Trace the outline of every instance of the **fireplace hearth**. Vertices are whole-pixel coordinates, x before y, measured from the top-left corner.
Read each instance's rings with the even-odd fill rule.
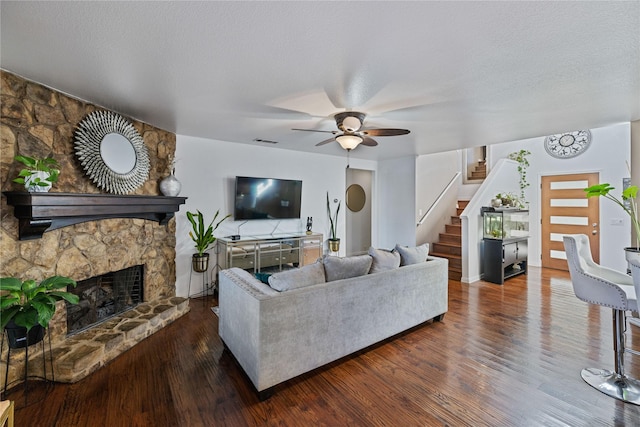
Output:
[[[76,288],[69,288],[68,291],[78,295],[81,301],[76,305],[67,304],[67,335],[72,335],[92,327],[135,307],[143,301],[143,287],[144,265],[137,265],[125,269],[93,277],[79,282]]]

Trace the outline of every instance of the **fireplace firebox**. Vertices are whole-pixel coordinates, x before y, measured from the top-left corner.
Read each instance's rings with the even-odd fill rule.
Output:
[[[143,301],[143,287],[144,265],[137,265],[128,268],[79,281],[76,288],[69,288],[68,291],[78,295],[81,301],[76,305],[67,304],[67,336],[90,328],[130,309],[135,307]]]

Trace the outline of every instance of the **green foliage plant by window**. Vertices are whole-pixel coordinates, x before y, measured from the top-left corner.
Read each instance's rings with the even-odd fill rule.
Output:
[[[527,169],[530,165],[527,156],[531,155],[530,151],[522,149],[516,152],[510,153],[508,156],[508,158],[517,162],[518,164],[517,170],[520,177],[519,181],[520,191],[520,202],[525,205],[526,202],[525,193],[525,189],[530,186],[529,182],[527,180]]]
[[[230,214],[227,215],[215,224],[215,226],[213,225],[219,215],[219,210],[216,212],[214,217],[210,224],[205,229],[203,215],[199,210],[195,212],[197,213],[187,212],[186,215],[192,226],[192,231],[189,232],[189,235],[194,242],[198,255],[200,256],[215,243],[216,238],[213,234],[222,222],[231,216]]]
[[[612,201],[622,208],[630,217],[636,234],[636,239],[640,241],[640,222],[638,218],[638,208],[636,199],[639,188],[634,185],[627,187],[621,194],[620,200],[609,193],[616,188],[614,188],[608,183],[603,183],[601,184],[597,184],[584,189],[587,198],[591,197],[600,196],[604,197]],[[640,242],[637,242],[637,246],[640,247]]]

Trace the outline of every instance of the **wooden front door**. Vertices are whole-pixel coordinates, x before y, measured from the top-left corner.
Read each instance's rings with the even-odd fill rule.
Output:
[[[542,176],[541,200],[542,212],[541,231],[542,267],[551,268],[568,271],[564,248],[563,239],[564,234],[584,234],[589,236],[592,255],[595,262],[599,262],[599,197],[586,198],[584,188],[594,185],[599,183],[599,173],[594,173],[581,174]]]

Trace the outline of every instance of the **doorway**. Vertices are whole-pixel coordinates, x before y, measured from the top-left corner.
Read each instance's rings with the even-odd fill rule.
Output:
[[[345,202],[346,212],[346,240],[345,251],[347,256],[362,254],[367,253],[372,241],[372,194],[373,172],[369,170],[346,168],[346,175]],[[362,191],[358,190],[359,193],[364,195],[363,203],[349,204],[349,196],[346,192],[351,186],[352,193],[356,186],[361,187]]]
[[[599,182],[599,173],[586,173],[580,174],[542,176],[541,181],[541,246],[542,256],[541,263],[542,267],[552,268],[567,271],[568,269],[563,241],[563,236],[567,234],[584,234],[589,237],[592,256],[595,262],[599,263],[599,249],[600,245],[599,236],[599,201],[597,197],[587,198],[583,189]]]

